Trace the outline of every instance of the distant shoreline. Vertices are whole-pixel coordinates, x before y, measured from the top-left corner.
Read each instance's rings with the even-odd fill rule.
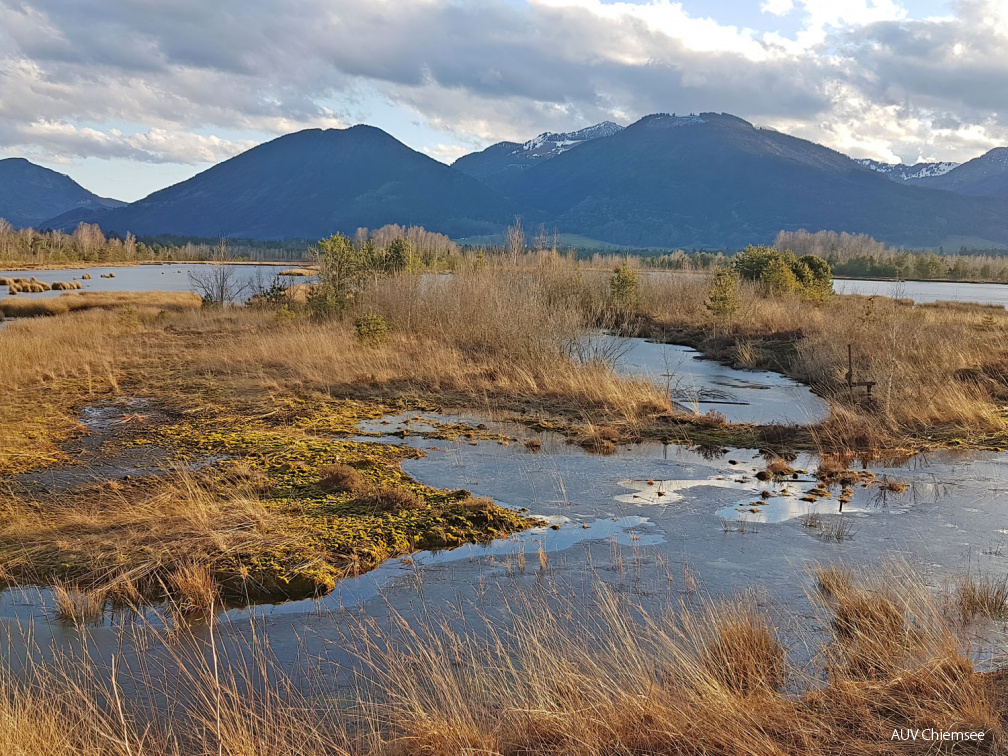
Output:
[[[874,281],[896,283],[939,283],[962,284],[985,285],[997,285],[1008,286],[1008,282],[981,280],[938,278],[923,279],[917,278],[869,277],[860,277],[833,275],[833,279],[839,281]]]
[[[144,266],[168,266],[181,264],[190,265],[201,264],[210,265],[215,263],[205,260],[171,260],[167,261],[138,261],[132,262],[120,261],[112,262],[88,261],[57,263],[17,263],[14,267],[0,268],[0,272],[10,273],[49,270],[78,270],[98,268],[124,268]],[[856,276],[832,275],[835,281],[874,281],[896,283],[936,283],[1008,286],[1008,282],[984,280],[937,278],[922,279],[918,278],[900,278],[877,276]],[[289,267],[303,267],[305,261],[241,260],[228,261],[229,265]],[[651,273],[702,273],[705,271],[688,271],[652,269],[645,267],[645,271]]]
[[[126,268],[146,266],[163,266],[204,264],[209,265],[216,264],[212,261],[202,260],[170,260],[166,261],[137,261],[133,262],[121,261],[108,262],[96,261],[88,261],[57,263],[15,263],[16,267],[2,268],[2,272],[24,272],[46,270],[81,270],[99,268]],[[294,267],[303,266],[304,261],[275,261],[229,260],[227,264],[232,265]]]

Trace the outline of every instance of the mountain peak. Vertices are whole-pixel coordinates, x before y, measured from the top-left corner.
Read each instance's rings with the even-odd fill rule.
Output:
[[[989,164],[1003,166],[1008,166],[1008,147],[995,147],[977,159]]]
[[[235,238],[272,239],[318,239],[338,231],[351,234],[359,227],[377,228],[387,224],[419,225],[433,231],[459,236],[493,232],[515,216],[515,208],[485,185],[409,148],[386,132],[373,126],[358,125],[343,129],[309,129],[282,136],[252,148],[175,185],[159,191],[124,208],[110,211],[98,219],[105,230],[146,236],[165,234],[209,238],[223,234]]]
[[[978,197],[986,196],[999,197],[1008,197],[1008,147],[997,147],[974,159],[952,168],[944,173],[922,177],[915,182],[922,186],[952,191],[964,195]]]
[[[633,125],[638,127],[655,128],[675,128],[698,125],[706,123],[705,114],[700,115],[696,114],[682,115],[677,115],[673,113],[654,113],[643,117]]]
[[[614,136],[625,128],[609,120],[601,123],[566,133],[545,132],[521,144],[510,142],[500,142],[479,152],[463,156],[453,163],[454,167],[471,176],[483,180],[498,174],[522,170],[549,160],[585,143]]]
[[[541,151],[545,148],[550,149],[558,154],[583,142],[611,136],[622,131],[623,127],[611,121],[604,122],[575,131],[562,133],[550,132],[545,132],[526,142],[521,146],[524,151]]]
[[[16,227],[39,226],[49,219],[79,209],[97,210],[118,206],[124,203],[100,197],[86,190],[66,175],[33,163],[25,158],[14,157],[0,160],[0,216]]]

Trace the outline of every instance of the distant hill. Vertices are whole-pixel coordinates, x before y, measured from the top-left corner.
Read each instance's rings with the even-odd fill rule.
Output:
[[[973,197],[997,197],[1008,199],[1008,148],[994,148],[981,156],[965,163],[941,175],[922,179],[917,184],[931,188],[942,189]]]
[[[453,163],[453,167],[471,176],[492,183],[495,178],[502,174],[519,171],[545,161],[589,141],[614,135],[624,128],[618,124],[608,121],[573,132],[561,133],[546,132],[522,144],[514,142],[500,142],[482,151],[461,157]]]
[[[857,161],[821,145],[755,126],[729,114],[688,115],[652,114],[625,128],[609,122],[571,133],[545,133],[525,143],[502,143],[460,159],[451,168],[415,151],[378,129],[362,125],[340,130],[308,130],[277,138],[128,206],[96,210],[88,204],[65,207],[51,225],[70,229],[82,221],[97,222],[107,231],[145,236],[228,237],[264,240],[318,239],[336,231],[352,233],[360,226],[375,228],[391,223],[417,225],[458,238],[498,239],[517,213],[529,230],[544,224],[550,230],[588,244],[646,248],[738,248],[751,243],[770,243],[780,230],[829,230],[868,234],[890,245],[913,247],[961,246],[989,247],[1008,246],[1008,150],[998,150],[942,173],[946,166],[933,163],[901,168]]]
[[[16,227],[43,227],[48,219],[72,211],[86,211],[89,215],[93,212],[124,205],[119,201],[100,197],[86,190],[67,176],[35,164],[23,158],[0,159],[0,217]]]
[[[820,229],[866,233],[893,245],[938,246],[951,237],[969,237],[997,242],[1008,241],[1008,217],[1001,202],[982,201],[898,183],[834,150],[749,123],[732,115],[707,113],[696,116],[650,115],[610,136],[589,141],[524,170],[499,173],[484,180],[525,209],[536,222],[547,222],[559,231],[617,244],[638,247],[726,248],[771,241],[779,230]]]
[[[413,224],[456,237],[498,231],[516,213],[513,205],[477,180],[413,150],[376,127],[356,126],[347,129],[307,130],[283,136],[249,150],[184,181],[127,206],[91,217],[106,230],[143,236],[165,234],[210,238],[222,235],[250,239],[317,239],[338,231],[351,234],[359,227],[377,228],[388,223]],[[72,226],[79,217],[62,219]]]
[[[897,182],[914,182],[921,179],[925,179],[943,175],[958,167],[960,163],[950,162],[924,162],[911,165],[886,163],[869,159],[857,159],[856,162],[875,171],[880,173]]]

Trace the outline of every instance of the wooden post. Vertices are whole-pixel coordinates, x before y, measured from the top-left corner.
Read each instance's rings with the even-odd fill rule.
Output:
[[[848,343],[848,369],[846,376],[849,394],[849,399],[852,404],[854,400],[853,391],[853,376],[852,353],[852,345]]]

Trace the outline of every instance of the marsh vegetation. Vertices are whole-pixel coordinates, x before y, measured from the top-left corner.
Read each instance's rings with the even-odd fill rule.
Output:
[[[326,655],[311,662],[313,686],[298,685],[299,670],[279,666],[266,641],[255,639],[235,648],[212,642],[207,655],[190,651],[183,631],[165,663],[173,671],[170,708],[159,708],[156,677],[148,665],[121,671],[93,659],[88,665],[55,661],[35,665],[24,679],[0,678],[0,747],[25,756],[246,753],[351,756],[462,754],[735,754],[739,753],[838,754],[927,753],[932,743],[893,744],[890,733],[907,727],[984,733],[979,752],[996,752],[1008,726],[1008,682],[1003,674],[979,673],[961,649],[966,633],[955,612],[956,592],[936,594],[903,566],[889,564],[886,575],[825,564],[814,572],[808,598],[829,631],[819,639],[781,633],[792,621],[770,615],[753,592],[718,599],[690,592],[659,607],[647,607],[602,585],[584,603],[564,596],[565,587],[548,582],[512,596],[508,620],[474,616],[465,624],[481,633],[451,630],[451,613],[428,607],[417,622],[398,615],[385,624],[363,615],[350,622],[338,643],[350,649],[354,661],[349,667]],[[141,693],[123,699],[127,688]]]
[[[423,485],[400,466],[425,449],[381,443],[392,434],[431,442],[521,444],[524,453],[543,455],[541,439],[510,437],[481,423],[449,420],[426,432],[404,423],[368,439],[361,426],[408,410],[508,420],[605,456],[637,440],[762,449],[766,488],[798,474],[790,454],[804,448],[823,454],[818,486],[864,483],[852,460],[944,446],[1003,447],[1008,437],[1008,317],[1004,310],[832,295],[822,262],[759,247],[712,275],[654,273],[630,258],[583,265],[550,249],[514,255],[457,254],[451,275],[433,274],[402,235],[380,242],[369,233],[355,240],[337,236],[317,246],[312,281],[280,284],[243,305],[177,295],[67,293],[50,299],[4,299],[7,315],[51,314],[56,317],[17,320],[0,330],[0,477],[0,559],[7,582],[52,586],[56,610],[67,623],[85,625],[113,607],[167,606],[181,627],[223,605],[318,595],[392,557],[492,540],[542,523],[481,496]],[[911,576],[895,582],[837,567],[820,573],[815,601],[830,634],[813,665],[793,659],[780,627],[750,595],[710,598],[682,577],[682,600],[656,612],[601,589],[592,605],[552,607],[550,595],[523,597],[505,626],[488,621],[487,642],[393,616],[391,637],[362,624],[354,692],[303,691],[259,649],[269,685],[178,659],[185,686],[172,710],[143,710],[144,695],[109,708],[115,693],[80,667],[41,666],[25,679],[0,678],[0,743],[19,753],[627,754],[632,753],[885,753],[878,732],[912,723],[1004,733],[1004,676],[976,673],[963,646],[968,624],[1005,614],[1004,583],[987,574],[962,577],[939,596]],[[620,376],[613,368],[619,353],[591,343],[600,331],[692,345],[738,367],[772,369],[808,383],[829,401],[829,417],[813,427],[741,425],[676,407],[660,384]],[[101,477],[60,487],[38,479],[100,462],[112,468]],[[838,548],[855,533],[848,520],[821,518],[808,527]],[[848,345],[857,379],[876,382],[872,402],[848,386]],[[82,412],[97,406],[117,409],[112,423],[81,426]],[[757,538],[759,527],[725,520],[726,538]],[[124,476],[116,463],[159,460],[141,476]],[[538,582],[550,574],[552,563],[540,544]],[[896,496],[902,481],[879,479]]]

